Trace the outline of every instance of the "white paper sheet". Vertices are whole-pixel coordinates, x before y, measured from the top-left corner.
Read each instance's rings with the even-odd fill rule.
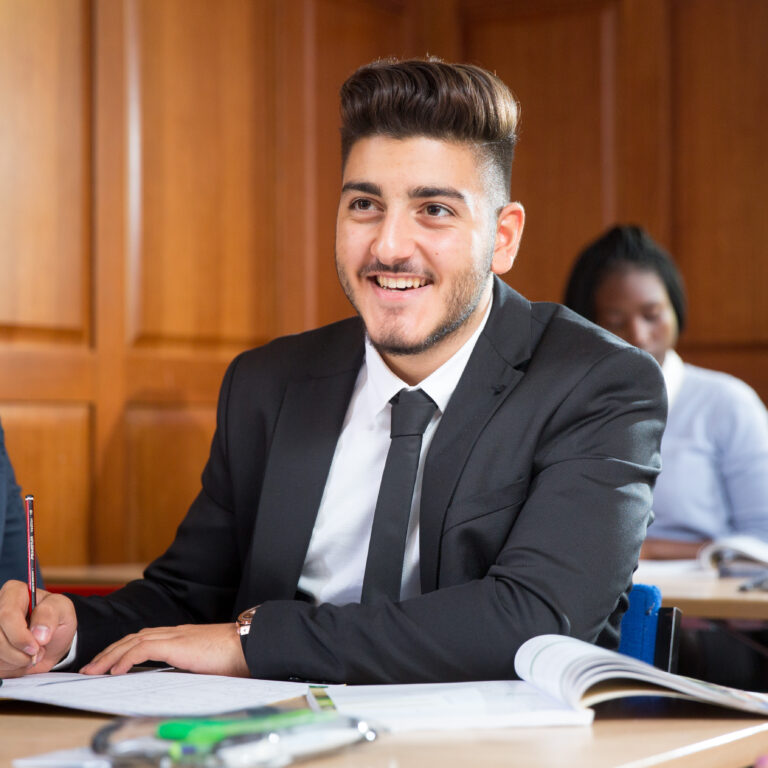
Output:
[[[533,726],[582,725],[592,723],[593,711],[586,709],[574,709],[542,693],[527,683],[519,681],[489,681],[483,682],[365,686],[329,686],[327,692],[340,712],[366,721],[373,725],[395,732],[422,730],[451,730],[467,728],[492,728]]]
[[[3,680],[0,689],[0,698],[29,701],[109,714],[167,717],[174,716],[193,716],[218,713],[264,705],[306,694],[309,688],[306,684],[187,673],[168,670],[155,670],[116,676],[95,676],[56,672]]]
[[[12,765],[16,768],[112,768],[112,764],[108,757],[97,755],[89,748],[84,747],[79,749],[59,750],[29,757],[14,759]]]
[[[655,584],[657,580],[668,579],[683,575],[686,579],[692,576],[705,579],[716,579],[718,575],[716,568],[704,567],[700,561],[696,559],[662,560],[641,560],[633,576],[633,583]]]

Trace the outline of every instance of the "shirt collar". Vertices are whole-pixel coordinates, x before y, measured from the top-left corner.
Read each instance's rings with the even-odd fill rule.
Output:
[[[381,412],[388,404],[391,398],[402,389],[422,389],[437,405],[440,413],[444,412],[463,372],[478,339],[487,322],[493,301],[492,296],[479,326],[472,335],[453,356],[415,387],[411,387],[392,372],[370,341],[366,333],[365,342],[365,371],[368,406],[372,417]]]
[[[684,364],[681,358],[674,350],[670,349],[665,354],[662,370],[667,391],[668,405],[670,409],[679,392],[682,386],[684,375]]]

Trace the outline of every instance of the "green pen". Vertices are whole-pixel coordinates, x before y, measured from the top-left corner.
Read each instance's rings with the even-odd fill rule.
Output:
[[[160,738],[174,741],[169,748],[169,756],[176,758],[192,753],[206,752],[225,739],[248,734],[262,734],[277,730],[311,724],[315,724],[337,719],[338,713],[331,711],[315,711],[308,709],[299,709],[268,714],[253,718],[223,719],[183,719],[166,721],[159,724],[155,734]]]

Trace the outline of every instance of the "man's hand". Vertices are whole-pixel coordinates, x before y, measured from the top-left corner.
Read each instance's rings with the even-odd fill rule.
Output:
[[[245,677],[250,675],[243,653],[240,639],[233,623],[201,625],[184,625],[173,627],[148,628],[127,636],[114,643],[99,654],[80,671],[86,674],[124,674],[134,666],[150,660],[163,662],[183,670],[200,673]]]
[[[70,599],[62,595],[52,594],[42,590],[37,591],[38,601],[28,627],[26,618],[28,603],[28,592],[26,583],[11,580],[5,583],[0,592],[0,677],[16,677],[30,673],[47,672],[67,654],[75,634],[77,623],[74,606]]]

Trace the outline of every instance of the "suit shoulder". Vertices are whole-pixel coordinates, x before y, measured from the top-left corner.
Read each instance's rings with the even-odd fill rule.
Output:
[[[633,350],[645,357],[650,356],[608,331],[561,304],[549,302],[535,302],[531,304],[533,325],[538,327],[540,341],[546,339],[549,343],[577,344],[582,352],[591,348],[596,356],[613,353],[618,350]]]
[[[312,376],[330,375],[361,365],[363,345],[363,327],[358,318],[353,317],[312,330],[276,338],[266,344],[246,351],[237,356],[230,365],[230,371],[238,376],[276,377],[283,379],[297,379]]]
[[[556,364],[560,369],[582,370],[589,369],[607,358],[612,358],[617,366],[624,366],[634,371],[641,371],[657,384],[663,381],[660,367],[653,357],[562,305],[548,302],[534,302],[532,306],[533,334],[535,339],[532,359],[539,358],[546,359],[548,364]]]

